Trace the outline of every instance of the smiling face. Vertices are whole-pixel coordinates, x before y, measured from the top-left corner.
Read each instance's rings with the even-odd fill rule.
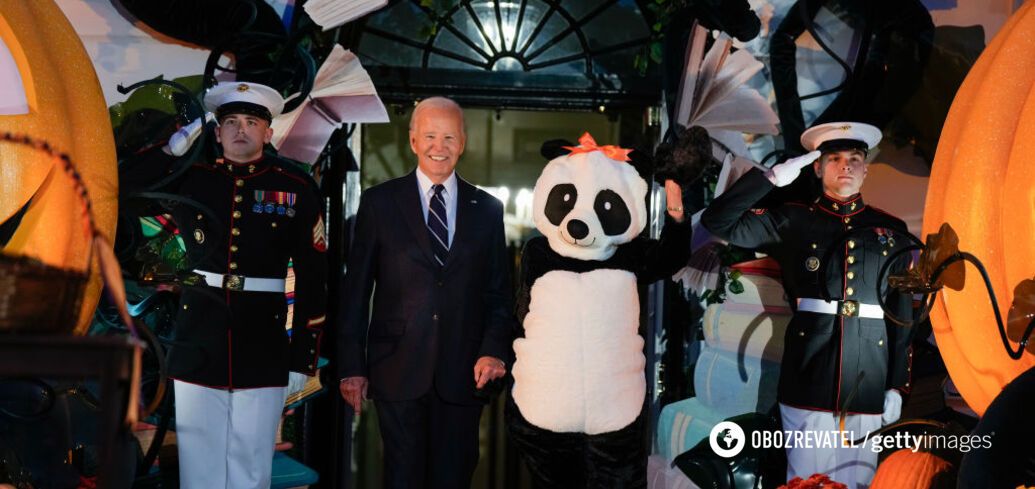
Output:
[[[548,239],[551,249],[563,256],[583,260],[606,260],[612,256],[617,246],[632,240],[642,231],[646,223],[646,203],[647,184],[630,164],[610,159],[598,151],[588,153],[560,156],[547,164],[536,184],[533,200],[534,219],[537,229]]]
[[[458,105],[448,99],[440,98],[431,98],[420,103],[413,113],[409,135],[411,149],[418,158],[418,167],[434,183],[442,183],[453,172],[464,149],[466,140],[463,124],[463,114]]]
[[[257,160],[262,154],[264,144],[269,143],[272,136],[272,130],[265,119],[245,114],[229,114],[222,119],[216,131],[216,140],[222,145],[224,157],[229,160],[241,163]]]
[[[817,175],[822,181],[824,191],[828,196],[840,199],[844,199],[859,193],[864,182],[867,172],[867,165],[864,152],[857,150],[845,150],[825,153],[813,165]]]

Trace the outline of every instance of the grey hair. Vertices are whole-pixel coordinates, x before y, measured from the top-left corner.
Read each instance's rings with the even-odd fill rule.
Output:
[[[409,122],[409,130],[413,132],[414,126],[414,121],[418,116],[421,111],[431,108],[438,108],[450,110],[454,110],[458,115],[460,119],[462,133],[466,134],[465,120],[463,110],[457,102],[449,98],[440,96],[435,96],[423,100],[417,104],[412,113]]]

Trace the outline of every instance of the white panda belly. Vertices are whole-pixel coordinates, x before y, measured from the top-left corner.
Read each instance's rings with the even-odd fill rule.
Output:
[[[525,337],[516,339],[514,345],[516,359],[513,369],[514,384],[512,395],[523,417],[535,426],[557,432],[605,433],[625,427],[634,421],[641,411],[646,391],[644,370],[643,339],[638,333],[639,305],[635,275],[626,271],[604,269],[580,274],[566,271],[551,271],[536,280],[530,292],[529,310],[524,320]]]

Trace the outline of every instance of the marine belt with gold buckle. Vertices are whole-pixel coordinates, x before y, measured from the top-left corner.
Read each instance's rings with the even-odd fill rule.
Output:
[[[238,291],[243,291],[244,289],[245,277],[240,275],[224,274],[222,282],[222,288],[229,290]]]
[[[839,310],[841,315],[847,317],[854,317],[858,315],[859,309],[859,304],[857,301],[849,300],[844,301],[840,301],[839,306]]]
[[[844,317],[857,317],[879,319],[884,317],[884,312],[880,305],[862,303],[853,300],[841,301],[825,301],[820,299],[810,298],[801,298],[797,300],[797,311],[810,312],[823,314],[840,315]]]
[[[194,270],[194,272],[204,278],[205,282],[208,286],[220,288],[232,291],[261,292],[276,292],[283,293],[285,290],[285,280],[280,278],[250,277],[232,274],[223,274],[199,270]]]

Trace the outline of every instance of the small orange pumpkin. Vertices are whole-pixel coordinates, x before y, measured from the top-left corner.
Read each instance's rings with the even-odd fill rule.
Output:
[[[913,452],[908,449],[900,449],[889,456],[880,464],[869,489],[889,489],[942,487],[947,482],[946,478],[951,479],[950,474],[953,469],[953,465],[938,456],[925,452]]]
[[[948,223],[959,233],[959,249],[977,255],[986,268],[1004,316],[1013,299],[1013,290],[1022,280],[1035,277],[1035,166],[1032,161],[1035,147],[1035,67],[1035,2],[1027,2],[1011,17],[980,56],[959,89],[942,130],[927,193],[922,236],[936,232],[943,223]],[[1035,364],[1035,357],[1027,351],[1020,360],[1012,360],[1004,349],[984,284],[972,266],[968,265],[968,279],[962,291],[943,289],[930,316],[939,348],[953,382],[971,408],[981,415],[1005,385]]]
[[[57,151],[68,154],[80,173],[92,199],[93,213],[98,231],[111,243],[113,237],[117,212],[117,173],[115,147],[106,104],[92,64],[77,34],[53,0],[0,1],[0,38],[14,60],[23,87],[3,87],[5,91],[23,89],[28,113],[0,116],[0,131],[23,134],[48,143]],[[22,146],[0,143],[0,223],[31,202],[12,238],[3,249],[5,253],[30,256],[48,265],[83,270],[90,254],[91,237],[83,231],[82,205],[68,176],[47,155]],[[75,332],[82,333],[88,327],[101,290],[102,283],[94,265],[79,314]]]

